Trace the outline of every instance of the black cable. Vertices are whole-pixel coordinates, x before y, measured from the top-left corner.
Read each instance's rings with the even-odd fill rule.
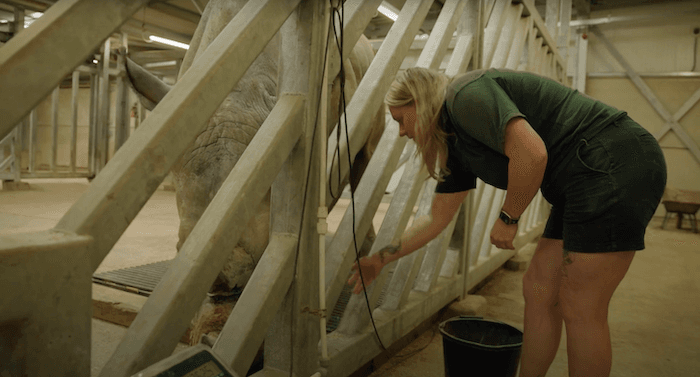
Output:
[[[339,77],[340,93],[341,98],[344,98],[345,88],[345,76],[343,52],[343,45],[342,41],[343,37],[343,23],[342,16],[338,11],[337,6],[333,5],[332,0],[330,0],[331,12],[331,21],[335,40],[339,53],[340,63],[338,77]],[[336,134],[336,147],[331,162],[331,167],[337,156],[338,160],[338,173],[337,188],[338,190],[337,197],[331,184],[330,188],[330,194],[333,200],[336,201],[342,196],[342,178],[340,170],[340,131],[341,125],[340,120],[340,115],[344,113],[345,101],[341,99],[338,104],[337,113],[338,111],[338,128]],[[338,32],[335,25],[335,17],[337,13],[341,27],[340,38],[338,36]],[[332,182],[329,176],[329,184]]]
[[[346,100],[344,86],[344,66],[343,51],[342,47],[344,42],[344,5],[341,0],[340,10],[332,5],[332,0],[331,5],[333,8],[334,20],[336,13],[339,17],[340,38],[338,38],[337,31],[334,23],[334,33],[336,33],[336,44],[340,40],[339,44],[340,58],[340,70],[341,74],[340,85],[339,118],[341,113],[344,118],[345,128],[345,134],[347,146],[347,154],[349,170],[349,181],[352,187],[353,178],[352,161],[350,146],[348,126],[346,110]],[[352,226],[353,234],[353,240],[358,268],[357,270],[363,287],[363,291],[369,315],[374,331],[376,337],[379,344],[384,351],[387,351],[380,337],[373,317],[372,310],[368,297],[364,280],[360,266],[360,257],[357,242],[355,226],[356,222],[356,216],[354,190],[351,189],[351,199],[353,218]],[[340,129],[337,134],[337,149],[339,150]],[[338,127],[341,127],[340,118],[338,122]]]
[[[314,129],[310,146],[311,148],[309,162],[307,169],[302,206],[297,244],[296,246],[293,270],[295,275],[292,282],[296,282],[296,276],[299,252],[303,231],[302,233],[308,192],[311,169],[313,163],[314,147],[316,139],[316,135],[318,126],[318,120],[320,112],[318,110],[320,107],[322,90],[320,90],[317,99],[317,112],[315,120]],[[325,73],[330,35],[330,25],[329,23],[324,51],[324,56],[322,70],[322,78]],[[290,377],[293,377],[293,368],[294,360],[293,355],[294,351],[294,335],[295,331],[292,330],[290,336],[291,347],[290,348]],[[294,327],[295,310],[291,310],[290,319],[291,324],[290,329]],[[292,289],[292,306],[296,301],[296,289]],[[325,134],[323,142],[326,142]],[[320,204],[325,205],[325,203]]]

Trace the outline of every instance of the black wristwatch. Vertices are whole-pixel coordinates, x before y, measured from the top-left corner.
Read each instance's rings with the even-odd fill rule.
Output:
[[[513,218],[504,211],[502,210],[499,216],[500,219],[507,225],[517,224],[519,220],[519,218]]]

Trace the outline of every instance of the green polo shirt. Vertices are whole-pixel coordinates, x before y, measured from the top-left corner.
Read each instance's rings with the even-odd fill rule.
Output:
[[[504,152],[506,124],[515,117],[524,117],[542,139],[547,149],[548,160],[542,187],[546,187],[550,179],[556,176],[557,171],[564,168],[560,163],[582,138],[589,139],[626,113],[596,100],[546,77],[530,73],[501,69],[490,69],[474,71],[455,77],[447,88],[445,101],[440,118],[443,129],[449,134],[447,166],[452,173],[436,186],[436,193],[446,193],[459,192],[475,188],[477,176],[486,183],[501,189],[506,189],[508,180],[508,158]]]

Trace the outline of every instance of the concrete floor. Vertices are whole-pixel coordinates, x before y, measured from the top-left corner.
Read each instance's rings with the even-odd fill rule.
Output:
[[[665,377],[700,376],[700,274],[696,273],[700,265],[700,235],[685,229],[675,229],[675,221],[669,221],[664,231],[660,229],[661,219],[654,219],[647,230],[647,249],[637,254],[627,275],[613,297],[609,317],[614,355],[612,377],[642,376]],[[130,226],[98,269],[98,272],[145,264],[174,258],[178,221],[173,192],[158,190]],[[37,231],[51,228],[88,187],[87,180],[29,180],[31,191],[0,191],[0,234]],[[442,353],[442,337],[434,325],[386,362],[369,365],[366,376],[444,377],[444,359]],[[523,302],[521,280],[524,272],[500,269],[475,294],[485,297],[488,304],[477,314],[487,318],[497,319],[522,329]],[[97,376],[127,329],[93,318],[92,375]],[[558,353],[547,376],[552,377],[567,377],[566,342],[563,333]]]

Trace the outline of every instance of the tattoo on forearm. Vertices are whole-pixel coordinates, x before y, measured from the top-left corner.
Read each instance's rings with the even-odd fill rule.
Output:
[[[400,240],[398,245],[389,245],[384,247],[378,252],[380,259],[380,260],[383,264],[385,260],[385,256],[388,254],[392,255],[398,252],[401,248],[401,244]]]

